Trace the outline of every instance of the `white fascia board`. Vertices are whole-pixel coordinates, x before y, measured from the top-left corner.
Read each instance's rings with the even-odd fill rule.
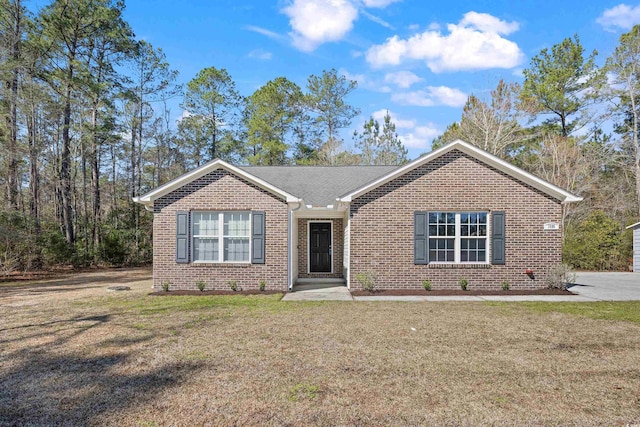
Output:
[[[161,186],[141,196],[132,198],[134,202],[141,203],[145,205],[152,205],[153,201],[217,169],[224,169],[237,175],[270,192],[282,197],[289,203],[301,202],[300,199],[247,172],[220,159],[216,159]]]
[[[472,145],[461,140],[456,140],[395,170],[371,183],[339,198],[340,201],[349,202],[358,197],[390,181],[455,149],[463,152],[511,176],[524,182],[541,191],[558,199],[563,203],[577,202],[583,200],[583,198],[572,194],[491,154]]]
[[[626,229],[636,228],[636,227],[640,226],[640,222],[636,222],[638,223],[635,223],[626,227]]]

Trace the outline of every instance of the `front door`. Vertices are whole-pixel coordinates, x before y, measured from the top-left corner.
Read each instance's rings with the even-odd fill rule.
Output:
[[[331,231],[331,222],[314,222],[309,224],[309,271],[312,273],[330,273],[332,268],[332,263],[331,259],[332,255],[332,249],[331,244],[332,240]]]

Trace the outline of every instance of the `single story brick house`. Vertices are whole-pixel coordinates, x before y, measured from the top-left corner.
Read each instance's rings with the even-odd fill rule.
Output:
[[[205,281],[207,289],[229,290],[231,280],[243,289],[255,289],[265,280],[267,289],[288,291],[299,281],[343,280],[350,289],[362,289],[358,273],[371,273],[378,289],[421,288],[423,279],[431,279],[434,289],[457,288],[460,278],[468,279],[469,289],[500,289],[502,281],[508,281],[512,289],[531,289],[543,287],[545,275],[549,268],[561,263],[562,204],[582,199],[468,143],[457,140],[402,166],[234,166],[221,160],[212,161],[134,200],[153,212],[154,290],[168,282],[171,289],[196,289],[196,281]]]

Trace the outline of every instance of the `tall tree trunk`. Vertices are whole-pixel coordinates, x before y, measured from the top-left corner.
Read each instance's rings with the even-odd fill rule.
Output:
[[[32,103],[30,114],[26,121],[27,125],[28,143],[29,151],[30,177],[29,182],[30,202],[29,206],[30,210],[30,216],[34,225],[34,234],[39,237],[41,229],[39,214],[39,189],[40,179],[38,165],[38,146],[36,134],[36,126],[37,128],[36,116],[37,112],[35,107]]]
[[[73,219],[72,199],[71,188],[71,175],[70,171],[71,165],[70,144],[71,146],[70,136],[71,112],[72,80],[74,76],[73,59],[69,63],[67,74],[67,82],[65,92],[63,119],[62,149],[61,156],[60,173],[62,204],[63,227],[66,241],[71,245],[75,243],[75,237]],[[72,53],[71,58],[75,57]]]
[[[88,260],[89,248],[89,244],[88,231],[89,227],[88,220],[88,204],[87,189],[88,185],[87,168],[87,159],[86,144],[84,140],[81,144],[81,162],[82,184],[82,199],[83,219],[82,223],[83,227],[83,235],[84,257],[85,260]]]
[[[7,119],[7,123],[9,130],[9,139],[7,147],[8,173],[7,181],[8,191],[8,202],[10,210],[17,210],[18,206],[18,192],[19,188],[18,175],[18,157],[17,134],[18,130],[17,117],[17,110],[19,79],[20,72],[19,67],[20,55],[20,47],[22,32],[22,9],[20,0],[15,0],[14,7],[14,22],[11,47],[12,68],[10,81],[8,85],[10,90],[10,111]]]
[[[98,113],[96,104],[94,106],[92,120],[93,134],[91,152],[91,176],[92,198],[92,240],[94,249],[99,247],[100,243],[99,225],[101,221],[100,208],[101,210],[100,185],[100,170],[99,147],[97,132],[95,131],[97,123],[97,117]]]

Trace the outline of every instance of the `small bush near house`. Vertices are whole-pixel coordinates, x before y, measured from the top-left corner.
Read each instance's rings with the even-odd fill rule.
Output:
[[[202,292],[205,290],[206,284],[204,281],[196,281],[196,285],[198,289]]]
[[[228,283],[230,288],[233,292],[237,292],[238,290],[237,282],[235,281],[229,281]]]
[[[554,288],[559,289],[566,290],[568,284],[575,283],[576,279],[576,275],[569,265],[565,264],[560,264],[550,268],[547,274],[546,283],[549,288]]]
[[[372,292],[375,290],[375,284],[376,278],[375,273],[368,271],[355,274],[356,279],[363,287],[365,291]]]
[[[168,280],[162,282],[162,288],[164,292],[169,292],[169,290],[171,282]]]
[[[501,286],[503,291],[508,291],[510,289],[510,285],[508,281],[507,280],[503,280],[505,281],[502,281]]]
[[[464,291],[466,291],[468,287],[468,280],[464,278],[461,278],[458,283],[459,283],[460,288]]]
[[[422,284],[425,291],[430,291],[432,288],[432,284],[430,279],[424,279],[426,280],[422,280]]]
[[[262,293],[263,292],[266,290],[266,281],[265,279],[261,279],[259,282],[259,289]]]

